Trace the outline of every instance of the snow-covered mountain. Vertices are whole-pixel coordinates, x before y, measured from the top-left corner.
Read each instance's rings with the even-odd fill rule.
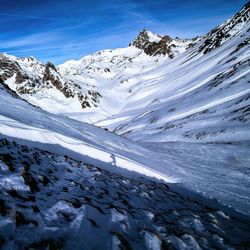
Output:
[[[50,63],[43,65],[32,58],[20,59],[6,55],[1,56],[0,60],[2,65],[1,79],[20,95],[29,102],[50,112],[70,117],[74,119],[98,125],[134,140],[147,141],[187,141],[228,142],[249,140],[249,90],[249,9],[249,2],[234,16],[202,37],[187,40],[154,34],[144,29],[132,43],[126,48],[100,51],[77,61],[68,61],[56,68]],[[8,67],[13,67],[12,74],[8,73]]]
[[[250,93],[249,84],[249,64],[250,60],[249,47],[250,24],[249,19],[249,3],[241,11],[221,25],[204,36],[193,41],[187,40],[180,40],[178,48],[182,47],[178,54],[169,59],[169,52],[172,48],[171,44],[178,42],[169,38],[166,46],[170,48],[165,50],[166,57],[157,55],[157,51],[160,51],[163,37],[144,30],[139,35],[132,44],[146,53],[151,50],[150,62],[145,63],[145,59],[138,56],[132,58],[132,62],[124,68],[118,63],[113,66],[106,63],[113,60],[112,52],[99,52],[105,55],[105,60],[100,59],[96,54],[92,56],[91,65],[93,69],[103,67],[103,60],[115,74],[104,81],[100,81],[103,86],[108,86],[110,92],[103,94],[102,86],[98,87],[103,97],[100,101],[100,107],[96,110],[97,116],[87,112],[90,121],[129,138],[142,141],[191,141],[228,142],[249,140],[249,97]],[[66,63],[58,67],[63,75],[70,76],[70,71],[82,76],[86,73],[84,69],[85,57],[79,61],[75,62],[71,66]],[[121,51],[121,53],[126,53],[134,48],[130,47]],[[107,110],[106,118],[99,120],[100,114],[104,115]],[[111,101],[113,99],[112,103],[108,105],[105,100]],[[104,83],[109,79],[109,84]],[[141,63],[135,63],[136,59]],[[76,116],[72,118],[82,119]],[[77,67],[77,72],[73,70]]]
[[[98,100],[99,94],[92,89],[85,86],[84,92],[79,85],[74,82],[68,81],[62,77],[54,65],[49,62],[45,65],[32,57],[24,58],[19,58],[6,54],[0,54],[0,80],[4,82],[13,90],[18,94],[31,103],[39,105],[45,110],[59,112],[66,106],[73,108],[76,106],[79,110],[90,105],[90,103],[94,105]],[[86,90],[91,98],[87,98],[87,94],[85,95]]]

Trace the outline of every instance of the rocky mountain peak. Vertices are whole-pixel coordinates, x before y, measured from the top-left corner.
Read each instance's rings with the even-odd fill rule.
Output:
[[[31,56],[27,57],[21,57],[20,60],[24,62],[33,63],[39,63],[39,62],[35,57]]]
[[[15,79],[17,84],[20,84],[28,80],[29,79],[27,75],[23,72],[22,71],[20,66],[16,61],[12,60],[11,61],[11,57],[9,57],[5,54],[2,54],[0,58],[0,68],[1,70],[0,75],[0,79],[3,81],[5,81],[15,75]]]
[[[56,73],[57,71],[57,70],[54,64],[50,62],[47,62],[46,66],[45,67],[45,72],[51,69],[55,71]]]
[[[161,39],[162,38],[161,36],[157,34],[153,34],[153,33],[145,29],[143,29],[132,43],[130,43],[130,46],[134,46],[140,49],[144,49],[150,43],[156,42],[157,44]]]
[[[161,36],[163,35],[155,34],[145,29],[144,30],[139,33],[139,34],[133,42],[129,44],[129,46],[133,46],[137,48],[142,49],[147,55],[154,56],[161,55],[169,57],[171,59],[175,57],[178,54],[185,51],[193,41],[191,40],[185,40],[178,38],[174,39],[167,35]]]

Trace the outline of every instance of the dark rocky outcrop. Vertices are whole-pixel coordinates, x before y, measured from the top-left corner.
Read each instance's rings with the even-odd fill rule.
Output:
[[[45,67],[44,75],[43,78],[43,82],[47,84],[47,85],[51,84],[63,93],[65,97],[69,98],[75,96],[75,94],[73,90],[69,85],[67,82],[63,82],[63,81],[60,77],[59,73],[57,71],[56,67],[50,62],[48,62]]]
[[[31,77],[26,74],[21,68],[17,61],[12,60],[6,56],[1,54],[0,59],[0,67],[1,71],[0,75],[0,79],[3,83],[8,79],[14,76],[15,74],[15,83],[17,84],[16,88],[16,92],[19,94],[32,94],[37,92],[37,88],[34,87],[37,86],[41,84],[41,80],[39,76],[35,77]]]
[[[83,109],[89,107],[91,107],[93,105],[95,107],[97,107],[97,103],[99,103],[99,99],[101,96],[102,95],[98,92],[93,90],[88,90],[88,94],[78,93],[78,99],[80,102]]]
[[[227,208],[218,203],[192,193],[176,189],[174,185],[164,183],[144,178],[130,178],[101,168],[69,157],[30,147],[2,138],[0,142],[0,151],[4,154],[11,154],[16,172],[2,171],[0,174],[13,182],[19,175],[25,179],[24,185],[29,188],[25,190],[3,185],[0,192],[0,212],[1,220],[6,223],[0,223],[0,249],[13,249],[12,245],[17,249],[109,249],[113,246],[117,246],[121,249],[149,249],[149,240],[153,240],[160,249],[179,249],[180,244],[186,249],[249,249],[249,234],[250,224],[249,217]],[[42,176],[47,176],[48,185],[43,185]],[[41,162],[37,165],[33,156],[39,156]],[[95,235],[99,237],[97,241],[92,239]]]
[[[140,49],[144,50],[144,52],[148,55],[152,56],[159,55],[169,55],[170,58],[174,57],[173,56],[171,52],[170,44],[172,40],[173,39],[168,36],[162,36],[164,37],[158,36],[159,40],[159,42],[157,41],[150,41],[150,37],[148,32],[145,28],[144,30],[140,32],[136,39],[131,43],[130,42],[130,46],[134,46]]]
[[[2,57],[0,59],[0,67],[1,71],[2,71],[0,75],[0,79],[4,81],[11,77],[16,73],[19,72],[18,81],[18,83],[20,83],[20,79],[22,78],[20,73],[21,69],[18,63],[7,59],[8,58]]]
[[[176,45],[171,42],[176,41],[181,43],[188,40],[184,40],[177,38],[173,39],[169,36],[168,35],[162,36],[158,35],[154,35],[156,39],[155,40],[150,38],[150,33],[145,28],[144,30],[140,32],[136,39],[131,43],[130,42],[129,46],[134,46],[138,48],[143,50],[147,55],[153,56],[160,55],[167,56],[172,59],[173,57],[174,59],[174,51],[176,47]],[[191,47],[188,44],[187,47]],[[190,39],[190,45],[192,42],[191,41]]]

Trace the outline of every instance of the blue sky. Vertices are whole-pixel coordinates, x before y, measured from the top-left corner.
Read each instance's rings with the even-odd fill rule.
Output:
[[[0,0],[0,52],[6,52],[18,56],[28,56],[33,55],[43,62],[50,61],[58,64],[70,59],[78,59],[85,55],[89,54],[102,49],[114,48],[127,46],[144,27],[155,33],[165,34],[187,38],[204,34],[223,21],[237,12],[248,0],[130,0],[88,0],[90,1],[81,0]]]

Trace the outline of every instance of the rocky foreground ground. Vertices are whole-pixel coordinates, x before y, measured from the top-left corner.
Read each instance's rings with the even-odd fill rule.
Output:
[[[66,156],[59,155],[11,142],[4,138],[0,142],[0,248],[5,249],[250,249],[250,220],[244,216],[217,204],[211,206],[206,200],[196,199],[192,196],[177,192],[173,186],[142,178],[129,179],[122,176],[70,158]]]

